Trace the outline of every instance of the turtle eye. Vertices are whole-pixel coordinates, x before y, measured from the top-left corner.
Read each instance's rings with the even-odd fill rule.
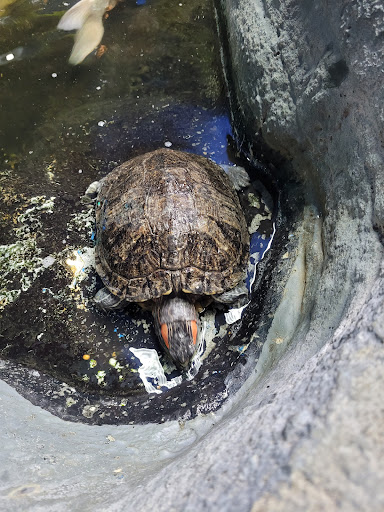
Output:
[[[161,324],[161,334],[167,348],[169,349],[169,348],[168,329],[167,324],[163,323],[165,324]]]
[[[193,340],[193,344],[196,345],[197,339],[197,333],[198,331],[197,322],[193,320],[191,322],[191,328]]]

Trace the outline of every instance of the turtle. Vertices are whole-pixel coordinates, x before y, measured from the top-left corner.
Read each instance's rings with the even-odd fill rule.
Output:
[[[224,170],[210,159],[191,153],[162,148],[135,157],[115,168],[99,182],[92,184],[88,190],[97,194],[95,205],[96,214],[95,259],[96,270],[104,285],[94,298],[96,305],[105,310],[125,308],[128,303],[139,303],[152,311],[156,332],[161,345],[179,369],[187,369],[196,350],[201,338],[198,308],[203,299],[229,303],[246,292],[243,280],[249,256],[249,236],[246,221],[234,185]]]

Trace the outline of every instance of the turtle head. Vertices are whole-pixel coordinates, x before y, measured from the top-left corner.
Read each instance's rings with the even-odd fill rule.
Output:
[[[187,368],[198,346],[199,334],[199,321],[197,312],[195,306],[189,301],[179,297],[173,298],[164,298],[153,311],[157,331],[160,341],[163,346],[177,366],[181,369]]]

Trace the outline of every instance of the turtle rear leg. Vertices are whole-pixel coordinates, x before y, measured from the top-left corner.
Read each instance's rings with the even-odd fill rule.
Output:
[[[97,307],[103,310],[117,310],[122,309],[128,304],[125,300],[120,298],[113,294],[105,287],[97,292],[93,300]]]
[[[226,173],[230,179],[236,191],[238,191],[250,185],[250,179],[248,174],[244,168],[240,166],[234,165],[221,164],[221,166]]]
[[[244,282],[240,282],[237,286],[219,295],[214,295],[213,297],[215,301],[220,303],[227,304],[232,304],[238,301],[245,304],[249,298],[249,291],[246,286]]]

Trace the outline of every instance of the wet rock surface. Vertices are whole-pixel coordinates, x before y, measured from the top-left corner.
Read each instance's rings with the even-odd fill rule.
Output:
[[[381,465],[383,440],[380,426],[383,420],[383,411],[376,394],[382,384],[383,332],[378,326],[382,317],[382,281],[383,189],[382,177],[383,152],[381,136],[383,124],[383,90],[380,76],[383,70],[381,37],[384,27],[381,7],[378,2],[321,3],[301,2],[256,2],[238,1],[235,5],[222,1],[228,22],[229,43],[239,105],[252,130],[272,148],[276,149],[290,160],[294,170],[307,180],[309,198],[316,191],[323,222],[322,233],[324,260],[314,304],[307,322],[302,323],[288,349],[271,374],[263,381],[264,391],[258,390],[259,400],[249,395],[243,403],[242,432],[246,440],[239,438],[230,463],[223,452],[221,464],[239,474],[238,487],[220,502],[223,508],[229,510],[237,503],[240,510],[351,510],[355,509],[380,510],[383,505],[382,487],[384,475]],[[228,431],[236,431],[234,420]]]

